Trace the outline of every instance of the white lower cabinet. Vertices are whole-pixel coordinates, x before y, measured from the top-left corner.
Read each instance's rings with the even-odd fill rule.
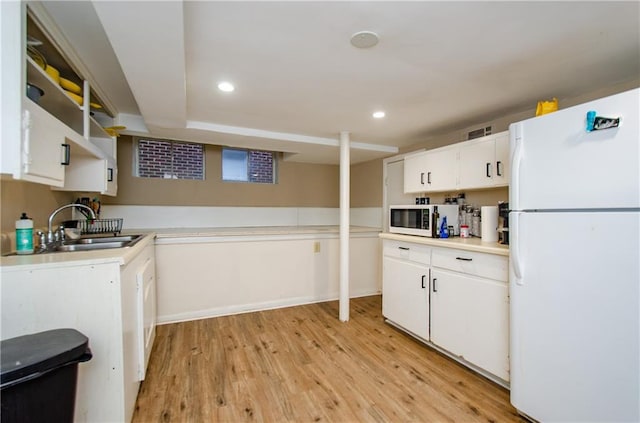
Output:
[[[423,340],[434,345],[475,369],[479,369],[501,383],[509,381],[509,307],[508,280],[508,257],[492,254],[465,251],[453,248],[432,248],[417,243],[383,240],[383,317]]]
[[[432,272],[431,312],[432,319],[431,339],[433,343],[475,365],[507,381],[509,380],[508,331],[508,288],[506,283],[471,276],[434,268]]]
[[[132,266],[131,273],[135,272],[137,305],[138,357],[138,378],[140,381],[144,380],[155,336],[156,322],[156,288],[155,261],[153,251],[145,251],[146,253],[139,257],[137,263]],[[153,246],[147,248],[152,250]]]
[[[425,340],[429,341],[429,283],[431,252],[431,248],[426,246],[389,240],[383,240],[383,275],[382,298],[382,314],[390,321],[402,327],[413,334]]]
[[[90,361],[78,364],[78,381],[74,422],[130,422],[133,413],[141,378],[140,369],[145,367],[138,349],[142,342],[148,350],[154,340],[146,329],[155,319],[148,316],[146,320],[139,321],[140,313],[145,314],[147,309],[140,310],[136,280],[139,273],[147,276],[147,286],[155,281],[151,268],[155,267],[153,239],[149,241],[141,252],[123,267],[119,258],[99,260],[93,263],[89,260],[53,263],[49,265],[25,266],[2,266],[1,307],[1,329],[2,339],[59,328],[74,328],[89,338],[89,343],[93,356]],[[155,304],[148,309],[154,311]]]
[[[383,257],[383,297],[382,312],[385,317],[414,334],[429,341],[429,267],[424,265],[389,257]]]

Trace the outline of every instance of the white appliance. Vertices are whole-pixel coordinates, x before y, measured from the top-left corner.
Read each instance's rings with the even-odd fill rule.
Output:
[[[639,305],[640,263],[640,135],[639,118],[640,89],[630,91],[510,125],[510,141],[512,172],[510,190],[510,291],[511,403],[523,414],[542,422],[640,422],[640,310]],[[620,127],[586,132],[586,114],[594,110],[597,116],[620,118]]]
[[[458,206],[447,204],[432,204],[426,205],[422,204],[420,205],[394,205],[390,206],[389,217],[389,232],[396,233],[429,237],[433,237],[433,214],[436,209],[440,215],[435,228],[439,235],[440,224],[445,216],[447,219],[447,226],[454,226],[454,235],[459,235],[458,214]]]

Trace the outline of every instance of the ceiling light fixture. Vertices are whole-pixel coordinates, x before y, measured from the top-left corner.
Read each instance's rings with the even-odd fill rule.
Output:
[[[359,31],[361,32],[354,33],[351,37],[350,43],[354,46],[363,49],[372,47],[378,44],[379,38],[377,34],[373,32],[369,31]]]
[[[230,92],[234,91],[235,87],[229,82],[223,81],[218,84],[218,89],[224,92]]]
[[[380,119],[385,117],[385,112],[383,111],[377,111],[373,113],[372,116],[377,119]]]

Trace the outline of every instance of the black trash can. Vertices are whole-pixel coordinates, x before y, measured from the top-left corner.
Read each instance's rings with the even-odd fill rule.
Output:
[[[76,391],[78,363],[90,360],[92,356],[87,337],[73,329],[57,329],[0,341],[0,358],[1,364],[0,387],[1,417],[2,423],[23,422],[73,422]]]

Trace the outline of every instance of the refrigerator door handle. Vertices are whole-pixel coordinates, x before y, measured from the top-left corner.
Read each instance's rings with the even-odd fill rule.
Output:
[[[509,185],[510,193],[510,208],[513,210],[517,210],[521,208],[521,205],[519,196],[520,178],[520,169],[523,155],[522,150],[522,139],[521,128],[519,124],[512,124],[510,127],[510,146],[512,154],[511,157],[511,180]]]
[[[519,285],[523,285],[522,276],[522,267],[520,259],[519,233],[519,229],[520,213],[510,213],[510,235],[511,240],[510,245],[511,262],[516,279],[515,283]]]

